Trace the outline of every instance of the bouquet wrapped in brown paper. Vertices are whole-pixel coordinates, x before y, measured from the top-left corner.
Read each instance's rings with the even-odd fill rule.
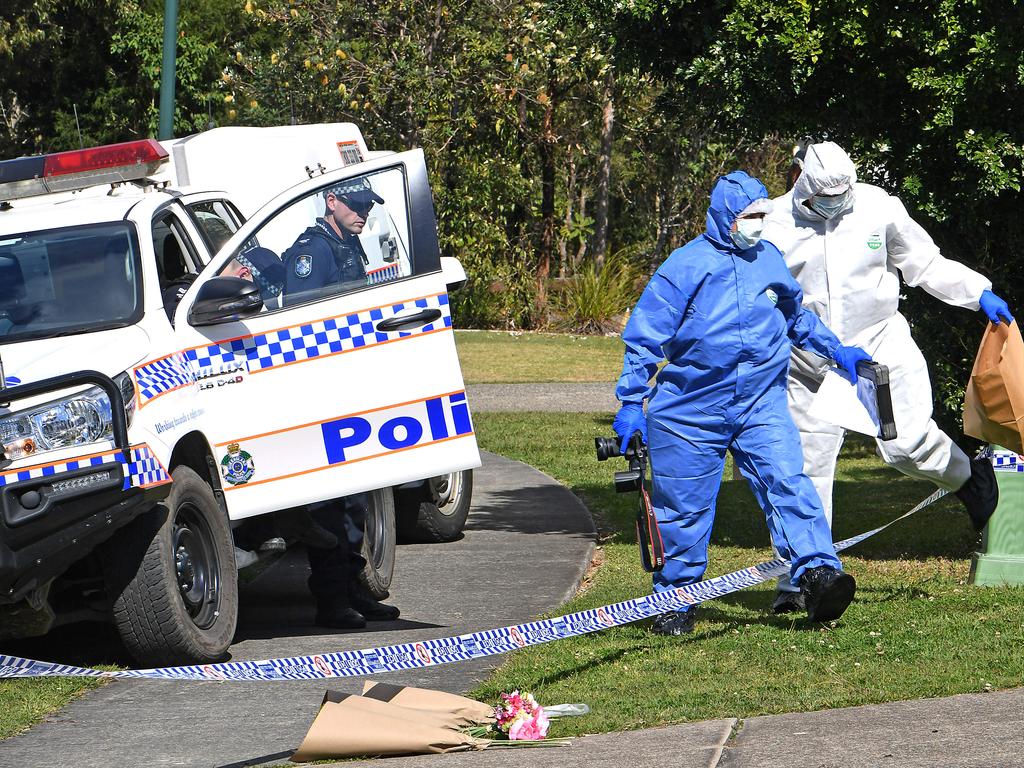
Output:
[[[1020,454],[1024,453],[1024,343],[1018,325],[1014,322],[1008,326],[1004,323],[989,324],[982,339],[966,391],[964,407],[964,430],[965,434],[996,444]]]
[[[448,727],[457,728],[493,723],[495,719],[494,707],[466,697],[435,690],[366,681],[363,690],[363,696],[406,708],[428,712],[443,716]]]
[[[290,759],[295,762],[332,758],[452,752],[486,748],[490,740],[474,737],[447,726],[448,718],[442,713],[407,708],[376,699],[327,691],[318,714],[299,748]]]

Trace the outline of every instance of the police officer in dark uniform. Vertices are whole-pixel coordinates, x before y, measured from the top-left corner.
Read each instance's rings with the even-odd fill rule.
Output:
[[[366,284],[366,268],[369,262],[358,236],[365,226],[368,213],[375,203],[383,203],[384,199],[373,191],[367,179],[358,178],[345,181],[325,192],[325,214],[302,233],[296,241],[282,256],[286,272],[283,301],[286,305],[308,297],[309,292],[320,291],[335,293]]]
[[[285,281],[282,296],[284,306],[313,298],[318,294],[337,294],[366,285],[366,271],[369,261],[359,239],[373,204],[384,204],[384,199],[374,192],[367,179],[361,177],[344,181],[325,192],[325,214],[303,232],[281,257],[285,267]],[[377,601],[360,582],[358,576],[367,563],[361,553],[364,535],[367,494],[355,494],[347,497],[308,505],[309,514],[321,526],[335,535],[340,543],[335,547],[306,546],[311,573],[307,583],[316,601],[315,624],[333,628],[361,628],[370,620],[395,620],[400,613],[398,608]]]

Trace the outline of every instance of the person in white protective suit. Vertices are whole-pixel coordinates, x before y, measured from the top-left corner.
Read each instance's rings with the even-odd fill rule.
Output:
[[[764,221],[763,238],[778,246],[804,293],[804,306],[814,312],[847,345],[864,348],[876,362],[888,366],[898,438],[876,444],[882,460],[908,476],[930,480],[960,497],[977,532],[984,527],[999,498],[994,473],[988,459],[972,460],[933,422],[931,388],[926,363],[899,308],[900,278],[951,305],[983,311],[993,323],[1014,321],[1005,302],[991,292],[991,281],[960,263],[945,258],[925,230],[910,217],[901,201],[878,187],[857,182],[855,166],[845,151],[832,141],[807,146],[800,174],[791,190],[773,201],[773,211]],[[834,471],[846,430],[808,416],[811,402],[829,365],[827,361],[800,350],[793,350],[788,381],[789,406],[801,436],[805,470],[819,494],[831,525]],[[781,580],[773,608],[780,613],[802,610],[801,595]]]

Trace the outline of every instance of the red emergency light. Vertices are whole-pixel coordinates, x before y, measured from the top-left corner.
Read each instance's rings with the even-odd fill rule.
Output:
[[[153,174],[169,157],[167,151],[154,139],[134,141],[0,162],[0,200],[8,200],[61,191],[80,189],[95,185],[139,180]]]
[[[168,158],[168,153],[156,140],[147,139],[65,152],[44,156],[44,176],[48,177],[95,170],[137,166],[152,163],[161,163]]]

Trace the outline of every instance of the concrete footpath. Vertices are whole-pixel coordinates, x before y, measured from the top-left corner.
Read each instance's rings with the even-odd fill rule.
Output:
[[[613,416],[619,407],[615,397],[615,382],[561,384],[543,383],[487,384],[467,385],[466,390],[471,409],[475,412],[517,412],[530,411],[576,413],[603,413]]]
[[[551,766],[567,768],[777,768],[783,766],[798,768],[1008,768],[1024,766],[1021,724],[1024,720],[1024,691],[1018,690],[765,717],[708,721],[637,731],[604,734],[573,739],[571,747],[530,750],[498,750],[437,756],[433,755],[335,764],[349,766],[385,765],[389,768],[536,768]]]
[[[304,551],[297,548],[242,589],[239,627],[230,653],[233,660],[258,659],[368,648],[462,634],[520,623],[556,607],[573,595],[592,557],[594,530],[589,513],[575,496],[545,474],[520,463],[485,453],[483,467],[474,473],[473,506],[463,539],[447,544],[400,545],[390,601],[403,611],[397,622],[372,622],[366,630],[339,633],[312,625],[314,606],[305,584],[308,570]],[[191,768],[222,768],[282,763],[300,743],[316,713],[326,688],[353,693],[361,692],[363,678],[352,679],[253,683],[115,681],[76,701],[26,733],[0,742],[0,767],[63,765],[84,768],[187,766]],[[78,623],[11,652],[47,660],[88,665],[104,662],[113,640],[101,629]],[[378,681],[464,692],[489,675],[503,658],[499,656],[377,676]],[[508,599],[508,564],[532,564],[530,588]]]

